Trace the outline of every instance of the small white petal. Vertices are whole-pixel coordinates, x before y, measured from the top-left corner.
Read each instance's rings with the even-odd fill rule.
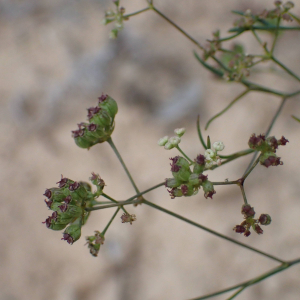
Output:
[[[174,137],[170,137],[168,140],[168,142],[172,144],[173,146],[177,146],[181,141],[180,137],[176,136],[172,136]]]
[[[183,136],[186,130],[185,128],[178,128],[174,130],[175,134],[176,134],[180,137]]]
[[[164,137],[159,139],[158,144],[160,146],[164,146],[168,141],[168,136],[164,136]]]
[[[224,143],[222,141],[218,141],[213,144],[213,148],[217,151],[222,151],[225,147]]]

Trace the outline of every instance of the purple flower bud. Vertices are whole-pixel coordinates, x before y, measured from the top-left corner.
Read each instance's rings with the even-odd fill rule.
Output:
[[[102,94],[101,97],[98,97],[99,103],[101,103],[107,99],[108,95],[106,94],[107,95]]]
[[[256,224],[254,230],[255,230],[257,234],[263,234],[263,230],[261,228],[258,224]]]
[[[58,182],[56,183],[59,184],[59,188],[61,188],[65,187],[66,183],[67,185],[68,179],[69,178],[64,178],[62,174],[61,176],[61,180]]]
[[[51,199],[52,194],[51,190],[47,189],[46,189],[45,193],[43,195],[47,197],[49,199]]]
[[[54,202],[50,200],[48,202],[46,199],[44,200],[48,208],[51,208],[52,203]]]
[[[97,127],[97,125],[92,123],[90,125],[89,124],[87,128],[88,130],[89,131],[93,131],[91,132],[96,131]]]
[[[289,142],[283,135],[279,141],[278,139],[279,144],[282,145],[286,145],[287,142]]]
[[[77,182],[72,183],[74,184],[70,184],[69,189],[70,191],[74,191],[79,188],[80,184]]]
[[[67,233],[63,233],[63,238],[61,238],[61,240],[65,240],[70,244],[72,245],[74,241],[72,237],[72,236]]]
[[[245,217],[245,218],[249,217],[253,217],[255,214],[254,208],[252,207],[248,204],[244,204],[242,207],[241,212]]]
[[[208,175],[200,174],[199,177],[198,177],[201,182],[203,182],[207,181],[208,177]]]
[[[195,162],[200,165],[205,165],[205,156],[201,154],[200,154],[196,157]]]
[[[91,107],[87,109],[88,111],[88,112],[87,116],[89,120],[102,109],[99,107]]]
[[[62,212],[66,212],[68,207],[68,204],[64,203],[63,204],[59,206],[59,207],[61,211]]]
[[[245,227],[240,225],[236,225],[233,229],[235,232],[240,233],[244,233],[246,231]]]
[[[271,219],[270,215],[266,214],[261,214],[261,215],[258,220],[261,225],[269,225],[271,223]]]
[[[67,205],[68,204],[72,201],[72,199],[70,195],[68,196],[64,199],[64,201]]]
[[[244,233],[245,238],[246,237],[250,236],[251,232],[248,230],[247,229]]]

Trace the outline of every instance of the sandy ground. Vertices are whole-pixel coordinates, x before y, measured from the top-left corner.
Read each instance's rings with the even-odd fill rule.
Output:
[[[247,280],[276,266],[275,262],[223,240],[145,205],[127,208],[138,219],[132,226],[120,223],[121,212],[107,232],[106,241],[97,258],[90,256],[83,238],[71,246],[60,240],[62,233],[49,230],[41,223],[48,215],[43,196],[45,189],[54,186],[61,174],[75,180],[87,180],[92,171],[100,174],[107,184],[105,192],[114,198],[122,200],[134,195],[134,191],[108,144],[97,145],[88,151],[76,147],[70,133],[86,115],[86,108],[94,105],[103,91],[118,100],[119,108],[113,138],[140,190],[145,190],[170,176],[169,157],[177,155],[176,150],[166,151],[156,145],[157,140],[164,135],[171,135],[175,128],[184,126],[187,130],[181,146],[192,158],[203,151],[197,138],[196,123],[197,114],[201,114],[201,125],[227,105],[243,88],[237,84],[218,81],[198,64],[192,54],[196,47],[151,11],[135,17],[128,22],[117,40],[108,40],[110,27],[101,24],[105,9],[113,6],[110,1],[16,0],[1,0],[0,5],[0,90],[1,96],[0,125],[1,224],[0,243],[0,300],[82,300],[179,300],[193,298]],[[269,213],[274,220],[261,236],[253,234],[248,238],[235,234],[231,228],[242,221],[240,210],[242,198],[237,186],[216,187],[217,193],[212,200],[204,198],[202,192],[191,198],[171,199],[164,187],[147,194],[147,199],[219,232],[286,260],[297,258],[300,252],[299,231],[300,222],[299,215],[299,124],[290,118],[291,113],[300,116],[300,105],[298,96],[287,103],[272,132],[277,138],[284,134],[291,142],[278,151],[285,165],[275,168],[257,167],[246,182],[247,197],[258,213]],[[157,1],[157,6],[203,44],[213,31],[220,28],[223,36],[236,18],[230,11],[251,8],[256,12],[273,5],[271,1],[228,0],[224,1],[165,0]],[[246,148],[248,139],[253,132],[260,133],[265,131],[280,103],[280,98],[253,92],[212,124],[207,132],[213,141],[221,140],[226,144],[225,155]],[[238,299],[290,300],[299,299],[300,265],[290,269],[246,290]],[[279,36],[277,56],[299,75],[299,32]],[[208,174],[212,181],[233,180],[242,175],[250,159],[246,157]],[[253,77],[258,82],[287,91],[300,89],[297,81],[287,76],[272,76],[262,73]],[[108,209],[93,213],[83,230],[83,237],[104,228],[115,209]],[[247,47],[247,51],[257,53],[257,44],[249,33],[238,40]],[[145,0],[121,2],[128,13],[145,7]],[[300,14],[300,1],[295,1],[295,13]],[[212,299],[225,299],[224,295]]]

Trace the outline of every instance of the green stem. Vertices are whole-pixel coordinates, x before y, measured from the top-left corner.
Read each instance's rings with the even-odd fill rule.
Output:
[[[186,37],[199,48],[202,50],[204,50],[204,49],[200,44],[199,42],[198,42],[186,32],[180,27],[170,19],[161,12],[156,8],[153,5],[152,8],[153,12],[154,11],[164,19],[170,24],[183,34]]]
[[[245,204],[248,204],[245,192],[243,185],[239,184],[241,185],[239,185],[241,190],[244,201]]]
[[[268,25],[270,26],[252,26],[248,28],[239,28],[237,27],[229,29],[228,32],[237,32],[241,33],[245,31],[254,30],[274,31],[277,30],[300,30],[300,27],[298,26],[279,26],[279,27],[272,25]]]
[[[104,193],[103,192],[102,196],[110,200],[115,203],[119,203],[120,202],[116,200]],[[122,207],[124,206],[121,207],[124,212],[128,214],[128,213],[125,208]]]
[[[116,216],[120,209],[120,207],[118,207],[114,214],[111,218],[110,220],[104,229],[101,233],[102,233],[104,236],[109,227],[112,222]]]
[[[281,19],[281,17],[278,17],[276,27],[274,40],[271,48],[270,54],[273,55],[274,50],[276,43],[279,33],[279,30],[278,30]]]
[[[286,263],[283,262],[281,265],[265,273],[247,281],[241,283],[222,290],[209,294],[199,297],[191,299],[189,300],[202,300],[206,299],[223,294],[241,287],[245,288],[255,284],[280,272],[285,270],[295,264],[299,263],[300,259],[298,259],[293,261]]]
[[[124,202],[126,202],[130,201],[143,195],[144,194],[145,194],[155,189],[164,185],[165,185],[165,181],[163,182],[162,182],[150,188],[131,197]]]
[[[247,155],[248,154],[252,153],[255,151],[252,149],[245,149],[247,150],[243,150],[230,155],[217,155],[221,158],[224,159],[228,159],[233,157],[236,158]]]
[[[198,115],[197,122],[197,129],[199,138],[201,143],[205,150],[206,148],[207,150],[207,145],[205,143],[201,132],[200,125],[200,115]]]
[[[297,80],[300,81],[300,77],[298,76],[294,73],[288,68],[274,57],[272,55],[271,59],[278,65],[283,69],[289,74]]]
[[[239,32],[235,34],[227,37],[218,39],[218,42],[221,42],[230,40],[240,35],[242,32]]]
[[[279,262],[281,263],[285,263],[284,261],[269,254],[261,251],[252,247],[237,241],[231,238],[217,232],[199,224],[188,219],[184,217],[166,209],[153,203],[143,199],[143,203],[156,209],[168,214],[185,222],[197,227],[214,235],[231,242],[245,248],[269,258]]]
[[[241,287],[237,292],[236,292],[231,296],[225,300],[232,300],[233,299],[245,289],[248,287],[246,286]]]
[[[134,200],[130,201],[118,201],[117,203],[105,205],[90,207],[92,208],[85,208],[86,211],[92,211],[104,209],[108,208],[117,207],[121,208],[125,205],[135,204],[139,204],[142,203],[142,200]],[[125,210],[124,211],[125,213],[129,213]]]
[[[146,11],[150,10],[150,7],[145,8],[143,9],[130,14],[125,15],[122,17],[126,18],[129,18],[133,16],[137,15]]]
[[[227,185],[238,184],[238,181],[226,181],[222,182],[212,182],[213,185]]]
[[[124,169],[130,181],[136,192],[137,193],[139,193],[139,190],[136,185],[132,177],[123,160],[121,156],[113,142],[110,136],[109,139],[107,141],[115,153],[120,162]]]
[[[250,89],[246,89],[245,91],[240,94],[234,99],[230,102],[231,103],[220,112],[211,118],[207,123],[205,129],[207,130],[211,122],[220,116],[233,106],[234,104],[244,96],[250,91]]]
[[[179,146],[180,145],[176,145],[176,147],[175,148],[187,159],[190,163],[194,163],[193,162],[182,150]]]
[[[256,166],[258,164],[260,157],[260,155],[256,160],[247,171],[243,174],[242,178],[244,179],[242,180],[245,180]]]

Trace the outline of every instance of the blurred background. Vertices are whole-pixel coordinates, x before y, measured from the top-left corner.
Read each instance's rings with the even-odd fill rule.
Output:
[[[182,139],[181,147],[191,158],[204,151],[197,137],[196,123],[197,115],[201,115],[202,129],[210,117],[225,107],[242,89],[241,85],[217,80],[196,61],[192,53],[194,45],[152,11],[130,18],[116,41],[108,38],[112,25],[102,26],[104,11],[115,6],[108,0],[0,0],[0,86],[1,100],[0,120],[1,126],[0,139],[1,215],[0,252],[0,300],[30,300],[97,300],[180,300],[200,296],[247,280],[277,266],[275,262],[230,243],[144,205],[128,208],[128,212],[136,214],[138,220],[131,226],[120,222],[121,211],[106,234],[106,240],[97,258],[92,257],[84,243],[84,237],[104,228],[114,211],[110,209],[94,212],[83,229],[82,238],[71,246],[61,240],[61,232],[48,230],[42,222],[49,214],[43,196],[45,189],[54,186],[62,174],[74,180],[88,181],[91,172],[99,173],[106,183],[105,192],[116,199],[123,200],[135,194],[120,164],[107,143],[97,145],[88,151],[75,146],[71,133],[86,116],[86,108],[96,105],[98,96],[105,92],[118,101],[119,107],[113,139],[141,191],[161,182],[170,175],[169,158],[178,154],[175,150],[167,151],[157,146],[157,140],[164,135],[172,136],[174,128],[184,127],[188,130]],[[258,166],[248,178],[245,185],[248,201],[255,209],[258,215],[268,213],[273,217],[272,225],[264,228],[264,234],[259,236],[254,233],[248,238],[233,232],[232,228],[241,222],[242,195],[236,186],[217,186],[213,200],[205,199],[202,192],[194,197],[171,199],[164,187],[147,194],[147,199],[224,234],[286,260],[290,260],[300,256],[299,228],[300,224],[299,183],[299,124],[290,117],[292,113],[300,117],[299,96],[288,101],[271,133],[278,137],[285,136],[291,142],[277,152],[284,162],[283,166],[268,169]],[[202,44],[212,37],[212,32],[219,28],[223,37],[238,17],[230,11],[251,8],[254,13],[273,8],[273,1],[245,0],[205,1],[186,0],[182,1],[156,0],[155,5]],[[229,154],[246,148],[251,133],[264,133],[280,103],[280,98],[260,93],[252,93],[239,102],[228,112],[211,124],[205,135],[209,134],[212,142],[222,140],[226,147],[223,154]],[[238,299],[300,299],[300,264],[244,291]],[[289,32],[279,38],[276,56],[300,75],[299,32]],[[275,69],[276,76],[263,71],[252,75],[251,79],[283,91],[299,90],[299,82]],[[208,174],[211,181],[235,180],[242,175],[250,160],[249,155]],[[260,53],[258,45],[249,32],[238,39],[248,53]],[[124,1],[120,3],[130,13],[146,7],[146,1],[138,0]],[[300,0],[295,0],[294,14],[300,14]],[[226,299],[227,294],[212,299]]]

